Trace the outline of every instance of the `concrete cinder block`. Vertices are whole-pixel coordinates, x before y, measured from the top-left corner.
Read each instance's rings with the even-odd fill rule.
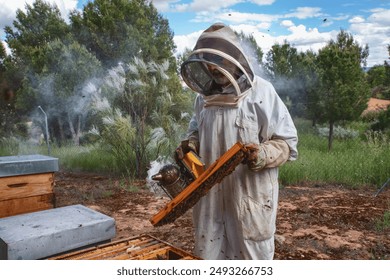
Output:
[[[13,216],[0,219],[0,259],[7,260],[35,260],[44,258],[72,250],[99,243],[111,240],[115,235],[115,220],[108,216],[81,205],[68,206],[41,211]]]

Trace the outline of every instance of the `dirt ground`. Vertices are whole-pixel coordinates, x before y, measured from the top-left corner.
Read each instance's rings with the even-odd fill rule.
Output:
[[[380,230],[376,227],[384,218],[384,213],[390,210],[390,186],[376,196],[377,188],[350,189],[342,186],[307,184],[296,186],[286,186],[281,188],[277,224],[277,235],[275,259],[282,260],[292,259],[297,260],[307,259],[320,260],[351,260],[390,259],[390,229]],[[109,216],[115,219],[117,229],[115,240],[136,236],[142,234],[149,234],[186,251],[192,253],[194,242],[192,231],[191,209],[173,223],[159,227],[154,227],[149,220],[165,206],[169,199],[161,195],[154,194],[144,182],[128,183],[123,179],[94,174],[57,172],[55,176],[55,188],[56,207],[78,204],[84,205]]]

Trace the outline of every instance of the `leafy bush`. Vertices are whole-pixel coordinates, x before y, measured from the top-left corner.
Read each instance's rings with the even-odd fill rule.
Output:
[[[158,64],[154,62],[146,62],[138,58],[134,58],[133,62],[126,65],[120,65],[110,70],[106,78],[103,93],[107,96],[96,98],[94,105],[94,110],[101,118],[101,122],[96,124],[90,132],[99,138],[103,146],[111,151],[119,168],[130,177],[145,178],[150,162],[168,151],[172,152],[178,141],[178,136],[183,130],[180,125],[181,119],[174,114],[176,107],[169,89],[170,78],[168,74],[169,62]]]
[[[390,129],[390,106],[389,106],[386,111],[383,111],[378,114],[376,121],[371,127],[374,130],[383,130]]]
[[[384,146],[390,145],[390,136],[385,133],[381,131],[377,131],[369,130],[365,132],[365,139],[367,143],[370,148],[374,148]]]
[[[359,132],[355,130],[350,129],[341,127],[342,126],[334,126],[333,133],[333,137],[336,139],[351,139],[356,138],[359,136]],[[327,127],[316,127],[317,131],[317,134],[322,137],[328,137],[329,133],[329,128]]]

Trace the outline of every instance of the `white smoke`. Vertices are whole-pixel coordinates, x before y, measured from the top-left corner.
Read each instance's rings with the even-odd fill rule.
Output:
[[[152,180],[152,176],[158,173],[161,168],[166,165],[172,163],[160,157],[150,163],[150,167],[147,173],[146,183],[150,191],[157,195],[161,195],[166,196],[166,194],[162,188],[160,187],[156,181]]]

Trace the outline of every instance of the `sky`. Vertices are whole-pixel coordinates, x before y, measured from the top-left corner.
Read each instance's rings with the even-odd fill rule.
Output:
[[[232,27],[235,31],[253,35],[259,47],[266,53],[276,43],[282,44],[285,40],[300,51],[312,50],[316,52],[323,47],[331,40],[335,40],[338,33],[343,30],[353,35],[354,39],[362,46],[368,44],[369,48],[368,66],[383,64],[385,60],[390,61],[387,47],[390,43],[390,0],[252,0],[151,0],[161,15],[169,21],[169,25],[174,35],[174,40],[177,47],[177,54],[188,48],[192,48],[202,31],[215,22],[222,22]],[[0,0],[0,38],[4,39],[4,26],[11,25],[15,17],[17,9],[25,10],[25,3],[32,4],[35,0]],[[92,0],[46,0],[46,2],[56,3],[64,18],[68,20],[69,11],[82,8],[84,4]]]

